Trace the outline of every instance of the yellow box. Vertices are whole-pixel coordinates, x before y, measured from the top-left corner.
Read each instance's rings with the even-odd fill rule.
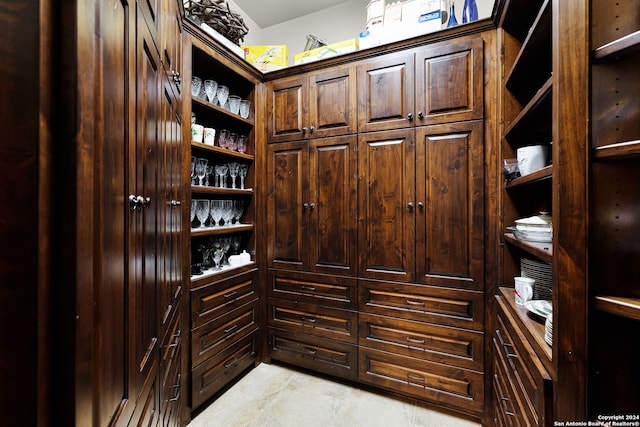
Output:
[[[294,56],[294,64],[302,64],[338,55],[346,53],[354,52],[358,50],[358,43],[357,39],[349,39],[306,51],[299,53]]]
[[[245,61],[255,64],[269,64],[279,66],[288,66],[288,50],[287,45],[265,45],[261,46],[241,46],[245,53]]]

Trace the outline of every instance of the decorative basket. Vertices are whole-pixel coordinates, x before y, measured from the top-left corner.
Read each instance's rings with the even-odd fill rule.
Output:
[[[231,10],[228,4],[223,0],[184,0],[183,2],[186,15],[196,23],[205,23],[234,43],[240,46],[240,43],[248,33],[248,28],[239,14]]]

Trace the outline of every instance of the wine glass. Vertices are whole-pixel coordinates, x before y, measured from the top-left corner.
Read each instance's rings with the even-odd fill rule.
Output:
[[[219,177],[219,184],[220,184],[219,188],[226,188],[226,178],[225,180],[228,170],[228,165],[224,164],[220,164],[222,165],[217,165],[215,166],[215,170]]]
[[[210,210],[210,201],[207,199],[196,199],[196,215],[201,224],[199,228],[206,228],[205,223],[209,216]]]
[[[211,185],[210,178],[214,173],[214,166],[206,166],[206,173],[205,186],[209,186]]]
[[[245,135],[239,135],[237,139],[237,151],[241,153],[246,153],[246,144],[247,136]]]
[[[206,175],[206,168],[208,161],[207,159],[201,158],[197,158],[195,164],[195,172],[197,176],[199,179],[199,185],[203,187],[203,180]]]
[[[220,263],[223,257],[224,253],[222,248],[216,248],[213,252],[213,260],[215,265],[215,269],[217,270],[221,270],[221,268]]]
[[[244,207],[244,202],[241,200],[234,200],[234,207],[233,205],[234,212],[235,224],[238,225],[240,224],[240,219],[243,213]]]
[[[195,165],[196,157],[192,156],[191,159],[191,184],[195,184],[195,176],[196,178],[195,171]]]
[[[239,254],[240,252],[240,247],[242,240],[242,236],[240,235],[235,235],[231,236],[231,249],[233,254]]]
[[[214,103],[217,94],[218,84],[216,81],[212,80],[205,80],[204,83],[205,92],[208,99],[210,103]]]
[[[251,102],[248,100],[244,100],[244,99],[240,101],[239,110],[239,115],[243,118],[247,119],[249,117]]]
[[[229,88],[226,86],[222,85],[218,85],[217,92],[217,97],[219,105],[224,108],[229,96]]]
[[[240,165],[241,164],[236,162],[232,162],[228,164],[229,169],[229,173],[232,179],[232,189],[236,189],[236,178],[239,172]]]
[[[211,203],[211,217],[213,222],[212,226],[216,228],[219,224],[219,222],[222,218],[222,201],[220,200],[212,200]]]
[[[235,133],[230,133],[227,140],[227,147],[228,149],[233,151],[237,151],[237,143],[238,135]]]
[[[234,211],[233,200],[222,200],[222,218],[224,222],[224,226],[227,227],[231,226],[232,222],[232,220],[234,217]]]
[[[241,99],[239,96],[235,95],[231,95],[228,97],[229,105],[229,111],[234,114],[238,115],[240,106]]]
[[[192,226],[193,228],[193,223],[196,216],[196,199],[191,199],[190,219],[191,228]]]
[[[193,76],[192,79],[191,88],[191,92],[192,96],[197,97],[198,97],[199,94],[202,87],[202,79],[196,76]]]
[[[229,236],[225,236],[225,237],[220,238],[223,252],[223,256],[224,260],[222,264],[229,265],[228,257],[229,255],[229,250],[231,246],[231,237]]]
[[[249,166],[246,164],[241,164],[239,170],[239,174],[241,179],[241,183],[240,187],[241,189],[245,189],[245,178],[247,174]]]

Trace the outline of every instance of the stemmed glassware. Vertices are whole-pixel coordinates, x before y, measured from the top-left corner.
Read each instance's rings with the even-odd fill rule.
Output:
[[[218,85],[217,92],[217,97],[220,107],[224,108],[229,96],[229,88],[226,86],[222,85]]]
[[[231,226],[233,217],[234,217],[233,201],[231,200],[222,200],[222,218],[224,222],[224,226],[227,227]]]
[[[202,87],[202,79],[198,77],[194,76],[192,78],[191,88],[191,92],[192,96],[197,97],[198,97],[199,94]]]
[[[231,237],[229,236],[224,236],[226,237],[221,237],[220,242],[221,242],[223,254],[224,262],[223,262],[225,265],[229,265],[228,256],[229,254],[229,250],[231,246]]]
[[[214,176],[214,166],[206,166],[206,174],[205,185],[208,186],[212,185],[212,183],[210,182],[210,178],[213,174]]]
[[[193,222],[196,216],[196,199],[191,199],[190,219],[190,221],[191,226],[193,226]]]
[[[215,264],[215,269],[217,270],[221,270],[221,268],[220,263],[222,259],[224,254],[224,250],[221,248],[216,248],[213,252],[213,260]]]
[[[205,92],[208,99],[210,103],[214,103],[217,93],[218,88],[218,84],[216,81],[212,80],[205,80],[204,83]]]
[[[219,177],[220,177],[219,184],[219,188],[226,188],[226,178],[225,180],[228,170],[228,165],[224,164],[220,164],[222,165],[217,165],[215,166],[215,170]]]
[[[207,159],[199,158],[197,158],[195,162],[195,171],[196,175],[199,179],[199,185],[203,187],[203,180],[206,175],[206,168],[208,161]]]
[[[229,173],[232,179],[232,189],[236,189],[236,178],[239,172],[240,165],[241,164],[236,162],[232,162],[228,164],[229,169]]]
[[[210,212],[210,201],[207,199],[197,199],[196,202],[196,215],[200,223],[200,228],[205,228],[205,224]]]
[[[194,184],[195,184],[195,178],[196,176],[195,171],[195,167],[196,157],[192,156],[191,159],[191,183]]]
[[[234,254],[239,254],[240,252],[240,247],[242,240],[242,236],[240,235],[235,235],[231,236],[231,249]]]
[[[219,222],[222,218],[222,201],[220,200],[212,200],[211,203],[211,215],[213,223],[212,226],[216,228],[219,224]]]
[[[245,178],[247,174],[249,166],[246,164],[241,164],[239,168],[239,175],[241,179],[241,183],[240,187],[241,189],[245,189]]]
[[[244,202],[241,200],[234,200],[233,208],[234,212],[235,224],[238,225],[240,224],[240,219],[243,213],[244,207]]]

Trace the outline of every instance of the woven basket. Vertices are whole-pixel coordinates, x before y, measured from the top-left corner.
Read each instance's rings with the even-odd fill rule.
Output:
[[[184,0],[185,14],[196,23],[205,23],[239,46],[240,43],[248,33],[248,28],[239,14],[231,10],[228,4],[223,0]]]

